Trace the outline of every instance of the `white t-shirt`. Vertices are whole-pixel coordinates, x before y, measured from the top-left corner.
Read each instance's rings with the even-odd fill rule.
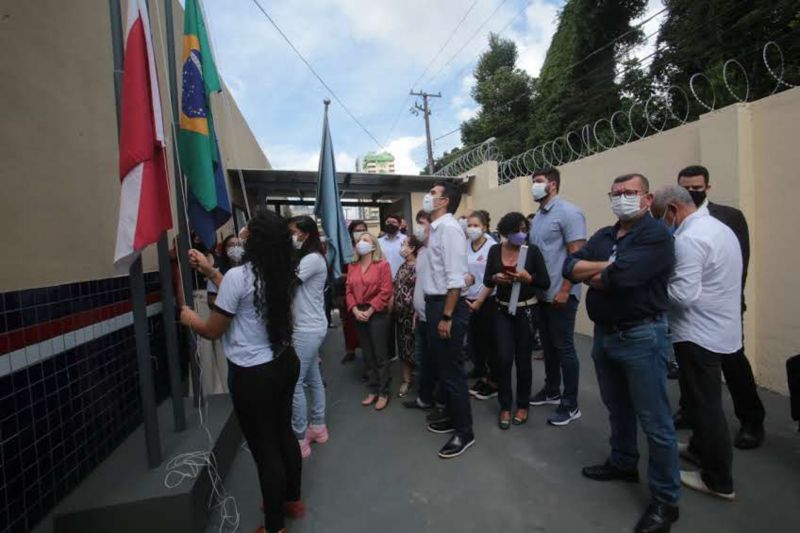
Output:
[[[324,290],[327,278],[327,263],[320,253],[309,253],[302,258],[297,268],[296,274],[302,283],[296,288],[293,304],[293,323],[295,331],[312,331],[327,330],[327,319],[325,315]]]
[[[498,243],[486,233],[486,239],[482,246],[476,251],[473,250],[472,242],[467,242],[467,257],[468,271],[474,278],[474,282],[466,291],[465,297],[470,300],[476,300],[479,296],[484,287],[483,282],[489,250],[493,246]]]
[[[378,241],[381,248],[382,253],[388,262],[392,273],[392,278],[394,279],[400,267],[406,260],[400,254],[402,243],[406,240],[407,236],[398,232],[395,237],[390,239],[388,236],[381,237]]]
[[[254,303],[254,281],[255,277],[250,263],[230,269],[225,275],[214,305],[224,314],[232,318],[231,325],[221,339],[226,357],[234,364],[245,367],[250,367],[271,361],[274,357],[269,341],[264,319],[258,316]]]

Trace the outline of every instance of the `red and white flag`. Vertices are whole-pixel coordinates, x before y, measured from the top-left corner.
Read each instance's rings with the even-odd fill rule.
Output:
[[[167,167],[165,156],[165,140],[159,91],[146,0],[128,0],[128,8],[125,38],[123,86],[122,90],[119,144],[119,173],[121,181],[120,207],[114,265],[120,271],[126,270],[147,245],[157,242],[163,232],[172,227]]]

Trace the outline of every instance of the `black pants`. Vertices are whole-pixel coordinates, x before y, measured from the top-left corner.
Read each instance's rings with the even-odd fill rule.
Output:
[[[299,360],[292,348],[288,348],[279,356],[270,362],[250,367],[242,367],[231,363],[233,406],[244,435],[256,464],[264,506],[265,527],[268,532],[276,532],[284,527],[284,503],[290,501],[300,500],[302,460],[299,445],[291,426],[292,399],[300,368]]]
[[[494,315],[496,311],[496,304],[494,298],[487,298],[479,311],[471,313],[469,317],[468,346],[471,361],[475,370],[476,377],[482,378],[488,376],[494,383],[498,378],[498,373],[495,340],[495,326]]]
[[[464,337],[468,328],[469,312],[464,300],[459,300],[453,313],[451,324],[451,335],[449,339],[442,339],[438,332],[438,326],[442,317],[445,303],[443,298],[430,299],[426,297],[426,316],[428,328],[428,347],[435,362],[440,383],[446,394],[447,402],[447,411],[451,418],[457,434],[464,439],[471,439],[473,435],[471,408],[466,375],[461,356]]]
[[[733,401],[735,414],[743,427],[751,430],[762,428],[765,417],[765,409],[760,399],[751,366],[743,349],[722,358],[722,372]]]
[[[531,355],[533,338],[531,324],[533,307],[518,308],[515,315],[510,315],[505,307],[499,306],[495,316],[495,333],[498,364],[498,398],[501,410],[510,411],[513,403],[512,376],[512,368],[516,363],[516,376],[517,408],[528,410],[532,383],[532,359]]]
[[[365,363],[368,382],[369,393],[385,397],[390,396],[390,386],[391,378],[389,360],[387,352],[387,341],[388,331],[395,325],[390,322],[390,315],[385,312],[376,312],[370,318],[368,322],[355,322],[357,332]]]
[[[674,343],[675,354],[679,364],[679,381],[682,395],[688,408],[687,412],[693,431],[689,446],[690,451],[700,458],[703,479],[708,486],[714,490],[727,493],[733,491],[732,468],[732,446],[722,405],[721,390],[721,376],[722,360],[732,355],[724,355],[712,352],[696,344],[689,342]]]

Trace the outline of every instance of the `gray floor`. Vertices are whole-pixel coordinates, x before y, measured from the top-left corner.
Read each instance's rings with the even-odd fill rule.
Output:
[[[528,424],[502,433],[496,426],[497,402],[472,400],[477,444],[457,460],[440,460],[435,454],[447,438],[425,431],[422,412],[408,410],[395,398],[383,413],[359,406],[365,390],[359,380],[360,362],[344,366],[339,363],[343,351],[341,329],[334,329],[323,348],[323,372],[327,381],[328,417],[331,439],[326,445],[314,445],[312,456],[304,462],[303,497],[309,509],[306,518],[288,524],[291,532],[431,532],[630,531],[649,499],[646,484],[602,484],[582,478],[579,468],[605,459],[607,452],[607,414],[600,401],[586,337],[577,339],[582,366],[581,395],[582,418],[564,429],[545,425],[548,408],[533,408]],[[768,410],[766,445],[757,451],[734,451],[734,467],[737,501],[730,503],[685,490],[676,531],[713,532],[798,531],[797,509],[800,504],[800,435],[789,417],[788,398],[763,391],[762,395]],[[225,482],[228,492],[236,498],[241,516],[240,531],[249,532],[261,524],[259,491],[252,456],[243,448]],[[544,370],[539,360],[534,365],[534,391],[542,385]],[[646,476],[646,444],[642,442],[642,476]],[[218,531],[218,520],[207,531]],[[735,421],[730,421],[731,431],[739,428]],[[677,393],[677,383],[672,383],[672,392]]]

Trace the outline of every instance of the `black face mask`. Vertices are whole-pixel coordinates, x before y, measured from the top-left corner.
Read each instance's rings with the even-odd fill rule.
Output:
[[[706,191],[696,191],[688,191],[696,207],[700,207],[704,203],[706,199]]]
[[[387,223],[384,227],[384,231],[388,234],[392,235],[396,234],[399,228],[396,224]]]

